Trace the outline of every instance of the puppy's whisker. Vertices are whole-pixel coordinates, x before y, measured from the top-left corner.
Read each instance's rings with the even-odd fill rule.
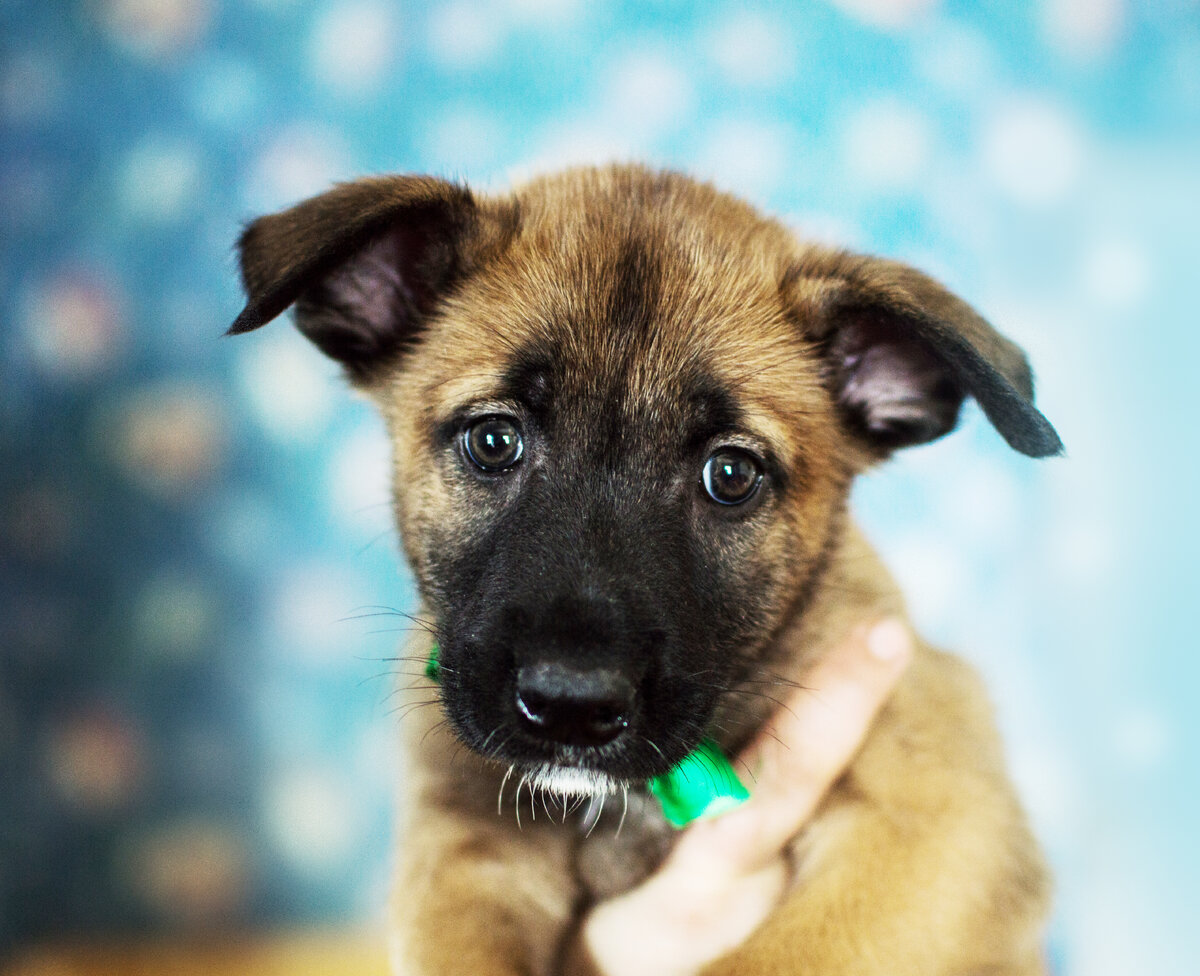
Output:
[[[658,745],[649,738],[643,735],[641,737],[657,754],[662,760],[664,764],[668,763],[667,758]]]
[[[440,704],[440,699],[435,698],[406,702],[397,706],[392,710],[392,714],[398,717],[398,720],[402,721],[415,711],[422,709],[436,706]]]
[[[391,671],[386,671],[375,674],[369,675],[361,679],[355,687],[360,688],[370,682],[377,681],[382,678],[395,677],[401,677],[408,676],[401,672]]]
[[[598,796],[594,796],[589,800],[589,804],[584,816],[583,824],[585,837],[590,837],[600,820],[605,806],[605,802],[604,798]]]
[[[514,800],[514,806],[518,828],[523,829],[521,818],[521,796],[522,788],[528,784],[530,774],[524,770],[518,783]],[[530,785],[530,792],[531,812],[533,809],[533,789]]]
[[[429,728],[422,736],[420,742],[423,744],[426,738],[430,735],[441,731],[449,726],[449,719],[443,719]]]
[[[515,765],[510,764],[501,780],[498,793],[497,806],[497,816],[502,816],[502,810],[504,790],[515,769]]]
[[[623,806],[621,815],[615,835],[619,837],[628,813],[628,787],[626,783],[622,782],[621,786]]]
[[[748,676],[740,679],[740,683],[769,685],[800,689],[807,689],[803,683],[795,679],[786,677],[760,668],[759,673],[766,676],[760,677]]]
[[[424,659],[414,655],[399,655],[375,656],[355,655],[356,660],[380,663],[423,663]]]
[[[380,605],[368,605],[358,608],[350,614],[339,619],[338,623],[380,617],[401,617],[416,625],[415,629],[420,629],[436,637],[437,633],[435,622],[424,619],[414,614],[394,608]]]
[[[480,753],[484,758],[499,761],[503,759],[504,749],[511,740],[511,735],[506,735],[498,741],[491,745],[489,749],[479,748]],[[498,729],[494,730],[488,737],[489,741]]]
[[[755,699],[762,701],[769,702],[773,707],[773,713],[784,712],[795,718],[796,714],[788,698],[779,698],[770,694],[757,692],[749,690],[744,690],[732,693],[739,695],[744,699]]]
[[[449,766],[453,769],[457,764],[461,762],[465,747],[456,737],[453,737],[454,744],[454,748],[449,761]],[[445,719],[438,727],[445,727],[449,726],[449,720]],[[422,741],[424,740],[425,736],[423,736]],[[427,731],[426,735],[430,734]]]
[[[411,612],[386,605],[376,604],[374,605],[362,605],[351,610],[351,616],[344,619],[355,619],[361,616],[384,615],[402,616],[415,622],[421,622],[433,625],[433,621],[427,620]]]
[[[428,687],[428,678],[423,671],[419,673],[407,672],[393,672],[394,677],[411,679],[413,683],[403,686],[403,690],[410,691]]]
[[[735,758],[736,764],[745,770],[746,775],[752,783],[757,784],[757,776],[748,764],[739,756]]]
[[[489,745],[500,729],[499,725],[490,732],[488,734],[478,748],[479,752],[485,755],[487,755]]]
[[[382,706],[390,702],[399,695],[406,694],[417,690],[417,686],[412,685],[404,686],[395,685],[384,696],[379,703]]]
[[[752,689],[735,688],[725,689],[724,694],[733,695],[737,695],[764,700],[770,702],[778,709],[787,712],[795,717],[795,713],[791,706],[784,701],[772,695]]]
[[[392,669],[379,672],[362,679],[362,683],[387,677],[402,678],[411,678],[413,679],[425,677],[425,672],[423,668],[419,670],[410,670]]]
[[[383,675],[390,674],[413,677],[422,676],[426,674],[427,659],[410,656],[380,657],[372,657],[356,655],[354,659],[364,662],[405,666],[403,670],[398,667],[389,671],[382,672]]]
[[[396,716],[398,721],[402,721],[414,712],[424,708],[436,705],[440,703],[440,699],[434,699],[424,700],[404,703],[391,710],[388,714]]]
[[[759,732],[765,734],[781,747],[786,750],[790,751],[791,747],[778,733],[772,724],[765,724],[759,728]]]
[[[436,700],[441,701],[443,697],[441,688],[431,685],[427,677],[423,674],[396,673],[396,677],[408,679],[406,684],[397,684],[388,697],[400,694],[409,694],[417,692],[432,693]]]
[[[355,552],[355,557],[360,557],[382,540],[392,535],[392,530],[389,528],[380,532],[372,538]],[[367,506],[367,508],[373,508],[379,506]],[[391,503],[382,503],[386,505]]]

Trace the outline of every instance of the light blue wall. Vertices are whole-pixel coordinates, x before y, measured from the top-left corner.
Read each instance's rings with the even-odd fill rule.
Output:
[[[706,175],[822,239],[907,259],[938,274],[1029,350],[1039,378],[1039,401],[1067,442],[1068,458],[1039,464],[1011,454],[973,411],[957,436],[907,455],[859,486],[857,510],[905,585],[923,630],[974,660],[990,679],[1016,775],[1060,880],[1052,949],[1061,973],[1097,976],[1195,971],[1198,644],[1187,616],[1197,597],[1197,269],[1200,247],[1200,10],[1191,0],[1044,0],[1040,3],[877,0],[718,3],[501,0],[393,4],[378,0],[97,0],[81,3],[0,2],[0,446],[0,939],[83,929],[373,916],[385,889],[393,727],[388,695],[396,618],[360,616],[375,604],[403,608],[411,594],[387,532],[386,454],[378,422],[343,390],[334,370],[282,324],[240,342],[217,338],[239,307],[231,247],[242,221],[365,171],[433,171],[488,188],[565,161],[634,157]]]

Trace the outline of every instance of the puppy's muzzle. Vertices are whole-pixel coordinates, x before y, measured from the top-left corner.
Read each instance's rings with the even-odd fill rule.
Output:
[[[525,732],[552,743],[586,747],[597,747],[613,741],[628,728],[635,701],[635,687],[623,674],[608,668],[578,669],[562,663],[544,662],[519,668],[516,677],[515,704]]]

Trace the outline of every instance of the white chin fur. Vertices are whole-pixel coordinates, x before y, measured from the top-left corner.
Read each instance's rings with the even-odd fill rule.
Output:
[[[570,767],[547,766],[541,767],[528,776],[528,782],[534,789],[548,792],[567,797],[581,797],[604,796],[618,791],[618,784],[609,776],[595,771]]]

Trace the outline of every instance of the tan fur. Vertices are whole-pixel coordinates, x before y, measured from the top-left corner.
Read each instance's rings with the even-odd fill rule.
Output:
[[[440,470],[430,431],[460,404],[493,400],[510,352],[560,321],[588,322],[587,309],[610,301],[616,249],[632,235],[652,249],[663,270],[652,336],[645,337],[623,403],[596,405],[647,425],[668,422],[654,390],[687,369],[694,349],[703,348],[718,377],[736,391],[750,430],[777,454],[797,485],[739,555],[770,567],[771,621],[759,654],[784,678],[795,679],[859,621],[903,610],[901,597],[877,558],[843,516],[850,478],[880,456],[841,424],[818,353],[826,310],[854,290],[885,294],[895,306],[952,321],[1022,383],[1023,357],[959,300],[904,266],[808,247],[742,203],[678,176],[616,166],[543,178],[495,200],[477,200],[466,274],[398,365],[357,378],[386,417],[394,445],[397,523],[418,580],[434,555],[489,514],[472,510]],[[974,674],[958,660],[924,645],[851,766],[792,847],[793,881],[785,903],[742,947],[705,969],[706,976],[929,976],[963,974],[1029,976],[1043,971],[1038,947],[1047,906],[1046,872],[1008,780],[987,699]],[[460,747],[434,708],[416,708],[405,725],[408,748],[407,805],[394,899],[397,971],[408,976],[544,976],[586,973],[590,966],[573,937],[588,902],[635,884],[663,857],[673,837],[650,805],[631,811],[618,835],[611,806],[591,837],[555,820],[526,794],[519,830],[503,770]],[[574,390],[583,398],[615,352],[610,333],[580,325],[571,334]],[[768,719],[773,702],[735,693],[717,716],[728,750],[736,750]],[[414,703],[436,700],[436,686],[420,680],[409,692]],[[406,651],[417,662],[429,655],[429,641],[415,640]]]

